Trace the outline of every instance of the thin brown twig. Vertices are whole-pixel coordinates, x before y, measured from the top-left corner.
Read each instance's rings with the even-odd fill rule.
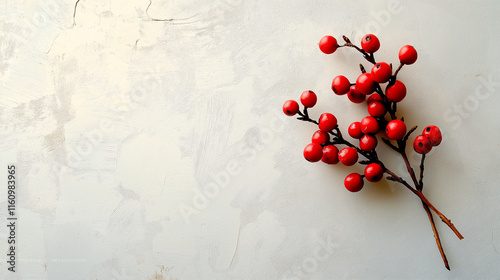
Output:
[[[405,140],[405,143],[411,134],[412,133],[419,127],[417,126],[415,126],[411,128],[406,134],[403,139],[404,142]]]
[[[404,64],[402,63],[400,63],[400,64],[395,72],[393,76],[394,80],[396,80],[397,75],[402,68]]]
[[[435,223],[429,208],[426,204],[422,203],[423,207],[427,214],[433,231],[437,246],[443,260],[445,267],[450,271],[450,267],[440,240],[439,234],[436,227]],[[425,154],[422,154],[422,157],[420,167],[420,179],[418,185],[416,186],[417,190],[421,192],[423,189],[423,178],[424,166]]]
[[[396,181],[402,184],[406,187],[413,193],[419,197],[423,203],[427,205],[430,209],[436,213],[445,224],[449,226],[452,231],[456,234],[459,239],[463,239],[463,237],[456,227],[453,224],[450,219],[449,219],[431,204],[429,200],[419,191],[410,186],[405,180],[395,174],[391,171],[385,168],[385,172],[394,177]]]
[[[365,51],[357,46],[351,43],[350,39],[348,37],[344,36],[343,37],[343,38],[346,43],[342,45],[338,45],[339,49],[341,47],[350,47],[354,48],[361,53],[366,60],[373,64],[376,64],[373,54],[370,54]]]
[[[360,63],[359,66],[362,73],[366,73],[366,71],[363,65]]]
[[[449,271],[450,269],[450,267],[446,256],[443,249],[440,239],[439,234],[436,228],[435,223],[429,208],[425,203],[422,203],[423,207],[425,210],[427,214],[432,227],[432,228],[436,242],[445,266]]]
[[[413,169],[410,164],[406,154],[405,147],[406,149],[406,141],[399,140],[397,141],[398,145],[399,151],[401,155],[402,156],[408,171],[417,189],[418,182],[417,184],[417,182],[414,170]]]
[[[397,152],[399,152],[399,148],[394,145],[390,142],[391,141],[387,139],[382,137],[383,138],[381,138],[384,143]]]
[[[422,154],[422,156],[420,166],[420,176],[419,183],[417,187],[421,192],[423,188],[423,178],[424,168],[425,154]]]

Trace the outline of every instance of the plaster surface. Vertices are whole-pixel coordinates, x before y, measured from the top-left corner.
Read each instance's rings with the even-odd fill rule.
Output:
[[[0,279],[389,279],[498,279],[500,275],[500,186],[500,142],[500,69],[499,5],[497,1],[346,1],[136,0],[120,1],[4,0],[0,5],[0,167],[4,168],[0,182],[0,243],[5,261],[0,262]],[[323,35],[348,36],[357,44],[365,33],[375,33],[382,43],[374,57],[397,65],[399,47],[411,43],[419,54],[416,64],[404,67],[399,76],[409,91],[399,108],[409,126],[439,125],[445,140],[427,156],[424,194],[452,221],[466,238],[459,241],[444,223],[435,218],[452,271],[444,269],[425,211],[417,198],[402,186],[387,182],[368,184],[357,194],[347,192],[342,184],[345,176],[352,172],[362,172],[362,167],[330,166],[305,162],[301,153],[316,128],[283,115],[280,108],[285,100],[298,98],[303,90],[315,90],[320,101],[309,113],[317,118],[323,112],[335,113],[344,134],[349,124],[367,115],[365,106],[350,103],[345,96],[335,96],[329,87],[334,76],[342,74],[353,80],[359,74],[358,64],[370,65],[351,49],[343,48],[328,56],[318,50],[318,42]],[[7,165],[16,165],[17,182],[16,273],[8,272]],[[410,181],[400,157],[384,147],[379,153],[388,166]],[[411,162],[417,167],[420,159],[409,149]]]

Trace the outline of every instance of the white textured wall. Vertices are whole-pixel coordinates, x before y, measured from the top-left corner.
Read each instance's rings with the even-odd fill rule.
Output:
[[[88,0],[72,1],[5,0],[0,5],[0,107],[0,171],[1,199],[0,246],[4,256],[8,251],[6,223],[7,164],[16,164],[18,178],[17,273],[8,272],[6,261],[0,262],[0,279],[443,279],[498,279],[500,272],[499,166],[500,162],[500,71],[499,4],[495,1],[405,1],[394,6],[384,1],[310,1]],[[320,104],[310,112],[314,117],[327,110],[337,115],[343,131],[350,122],[363,118],[365,109],[333,94],[329,88],[332,78],[340,73],[354,79],[361,57],[350,48],[326,57],[316,46],[322,35],[349,36],[357,42],[366,31],[377,33],[382,45],[375,58],[396,63],[400,46],[412,43],[420,53],[417,64],[404,68],[399,77],[408,86],[408,95],[400,107],[410,125],[438,124],[446,135],[442,145],[428,157],[425,192],[429,199],[453,221],[466,238],[460,242],[443,223],[436,221],[452,270],[445,270],[435,244],[430,225],[418,199],[403,187],[389,183],[367,184],[360,193],[351,194],[342,187],[345,175],[363,168],[310,164],[303,159],[302,151],[315,127],[281,115],[282,102],[297,98],[304,89],[316,90]],[[397,173],[405,172],[400,160],[386,148],[382,156]]]

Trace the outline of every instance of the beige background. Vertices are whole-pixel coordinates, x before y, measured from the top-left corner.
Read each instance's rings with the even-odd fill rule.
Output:
[[[178,1],[163,0],[97,1],[9,1],[0,4],[0,107],[0,167],[15,164],[18,169],[17,274],[8,272],[6,261],[0,262],[0,278],[10,279],[494,279],[500,276],[499,161],[500,117],[498,113],[500,84],[499,57],[500,7],[496,1],[406,1],[402,2],[370,1]],[[436,222],[452,269],[450,273],[444,269],[428,221],[418,199],[402,187],[389,183],[367,184],[361,192],[352,195],[343,188],[343,178],[350,172],[363,170],[359,165],[351,168],[307,163],[301,153],[316,128],[283,116],[280,109],[286,99],[297,99],[303,90],[312,89],[318,93],[319,103],[311,112],[314,117],[328,110],[336,115],[344,133],[349,123],[364,117],[366,109],[330,92],[331,78],[342,73],[353,80],[358,73],[359,54],[348,48],[326,57],[316,46],[322,35],[349,36],[356,44],[366,32],[378,34],[382,46],[375,58],[396,63],[398,49],[407,43],[416,47],[420,56],[416,64],[404,68],[399,77],[408,87],[408,95],[399,108],[410,125],[438,125],[444,133],[445,141],[428,156],[424,190],[429,199],[453,221],[466,238],[460,242],[444,224]],[[387,165],[400,174],[406,174],[400,159],[384,147],[380,152]],[[6,178],[0,179],[1,221],[6,222]],[[1,252],[7,252],[7,227],[0,226]]]

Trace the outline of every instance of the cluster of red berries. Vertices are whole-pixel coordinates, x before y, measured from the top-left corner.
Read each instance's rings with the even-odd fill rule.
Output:
[[[341,75],[334,77],[331,87],[335,95],[347,95],[348,99],[355,103],[362,103],[366,100],[368,115],[360,121],[351,123],[348,129],[348,134],[353,138],[359,140],[359,149],[352,145],[339,149],[333,144],[345,144],[347,142],[329,138],[331,134],[338,139],[339,132],[336,117],[329,113],[323,113],[316,123],[320,129],[313,134],[311,143],[305,147],[303,154],[306,159],[311,162],[323,161],[328,164],[337,164],[339,161],[346,166],[353,166],[358,160],[358,152],[369,152],[374,151],[378,143],[376,135],[381,130],[385,131],[385,135],[389,140],[401,141],[407,134],[407,129],[404,121],[395,117],[395,104],[402,101],[405,97],[407,92],[406,87],[402,82],[396,79],[397,72],[393,73],[392,65],[385,62],[375,63],[368,74],[361,65],[362,73],[358,76],[355,83],[351,83],[347,77]],[[354,192],[361,190],[363,186],[363,177],[372,182],[378,182],[383,178],[384,168],[380,162],[371,162],[366,167],[363,175],[352,173],[345,178],[344,184],[347,189]],[[284,113],[289,116],[293,116],[299,113],[302,119],[308,118],[307,109],[314,107],[317,101],[317,95],[312,91],[304,91],[300,97],[300,101],[306,110],[301,114],[298,102],[291,100],[286,101],[283,107]],[[415,151],[422,154],[428,153],[432,146],[439,144],[441,137],[439,129],[435,126],[425,128],[423,134],[415,139],[414,146]],[[373,55],[380,47],[380,41],[374,34],[368,34],[362,38],[360,50],[368,60],[373,59]],[[401,48],[399,52],[400,67],[405,64],[413,64],[417,58],[417,52],[412,46],[406,45]],[[325,36],[319,41],[319,49],[326,54],[334,53],[339,46],[336,39],[331,36]],[[387,121],[385,117],[387,113],[391,113],[391,120]],[[385,94],[379,85],[386,83]],[[350,44],[349,40],[344,37],[345,43]]]
[[[408,159],[406,152],[406,145],[410,134],[416,130],[416,125],[408,130],[403,118],[397,118],[397,105],[406,97],[407,91],[405,84],[397,79],[397,75],[403,66],[413,64],[417,59],[417,52],[412,46],[408,45],[402,47],[399,52],[400,66],[394,71],[390,63],[375,61],[374,54],[380,47],[380,41],[374,34],[368,34],[361,39],[361,48],[351,43],[348,37],[343,36],[345,44],[339,45],[333,36],[325,36],[320,40],[319,47],[322,52],[328,54],[334,53],[339,47],[351,47],[360,52],[367,61],[373,64],[370,73],[360,64],[361,74],[356,78],[355,83],[351,83],[347,77],[340,75],[333,78],[331,88],[336,95],[347,95],[348,99],[355,103],[362,103],[366,100],[368,115],[358,121],[351,123],[348,128],[349,136],[359,141],[357,146],[344,138],[338,126],[337,119],[333,114],[323,112],[317,121],[309,116],[308,109],[314,107],[317,102],[317,95],[312,91],[304,91],[300,97],[300,103],[305,107],[301,110],[298,101],[288,100],[283,106],[283,112],[289,116],[299,115],[298,119],[304,121],[311,122],[318,126],[318,130],[314,132],[311,141],[305,148],[303,152],[305,159],[311,162],[321,161],[328,164],[336,164],[340,162],[346,166],[351,166],[357,163],[360,156],[366,158],[358,163],[366,165],[363,174],[353,173],[346,176],[344,180],[344,185],[349,191],[354,192],[360,191],[363,187],[365,179],[370,182],[378,182],[387,174],[386,179],[400,183],[419,197],[427,214],[434,232],[434,236],[446,268],[450,269],[431,213],[433,210],[453,231],[460,240],[464,238],[447,217],[433,206],[423,194],[423,182],[424,162],[426,154],[430,152],[433,146],[438,146],[443,139],[439,128],[433,125],[427,126],[420,135],[415,138],[413,144],[414,151],[421,154],[420,175],[419,180]],[[380,160],[376,150],[379,139],[402,156],[414,186],[386,167]],[[386,83],[384,91],[381,86]]]
[[[414,141],[413,147],[416,152],[422,154],[427,154],[431,150],[433,146],[437,146],[441,143],[442,139],[442,135],[440,130],[437,126],[431,125],[426,127],[423,131],[421,135],[417,136]]]
[[[328,164],[336,164],[340,161],[344,166],[353,166],[358,160],[358,152],[356,148],[348,146],[340,150],[334,145],[335,141],[331,141],[330,135],[334,130],[338,129],[337,119],[333,114],[327,113],[322,113],[317,124],[320,129],[313,133],[311,141],[304,149],[303,154],[306,160],[313,162],[321,161]],[[348,131],[350,136],[354,138],[360,139],[360,149],[364,151],[371,151],[377,146],[377,139],[374,135],[379,131],[378,121],[374,118],[370,116],[364,118],[361,122],[355,122],[350,125]],[[372,182],[379,182],[383,177],[384,169],[379,163],[371,163],[364,169],[364,175],[353,173],[349,174],[345,179],[344,183],[346,188],[354,193],[361,190],[364,184],[363,177]],[[300,97],[300,101],[305,108],[311,108],[317,103],[317,95],[312,91],[304,91]],[[286,115],[291,116],[299,113],[299,104],[294,100],[287,100],[283,107],[283,111]]]

